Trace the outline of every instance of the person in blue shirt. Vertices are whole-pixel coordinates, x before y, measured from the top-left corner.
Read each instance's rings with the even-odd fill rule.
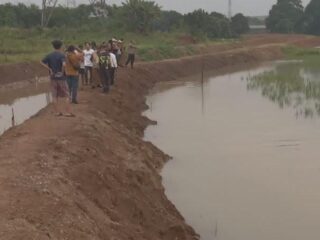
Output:
[[[50,78],[53,101],[56,116],[62,116],[73,117],[74,115],[71,111],[71,107],[69,103],[69,93],[65,75],[65,55],[62,49],[63,43],[59,40],[53,40],[52,44],[54,51],[46,56],[40,63],[43,66],[48,70]]]

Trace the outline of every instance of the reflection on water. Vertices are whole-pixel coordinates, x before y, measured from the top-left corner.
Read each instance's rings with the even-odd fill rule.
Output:
[[[49,93],[45,92],[45,87],[32,88],[31,89],[17,90],[4,91],[1,96],[0,100],[0,135],[13,126],[18,125],[22,123],[28,119],[36,114],[50,103],[52,99]]]
[[[267,97],[271,100],[278,103],[281,108],[288,107],[293,107],[296,111],[297,116],[313,117],[315,115],[320,115],[320,69],[317,65],[316,69],[313,65],[308,65],[303,62],[276,64],[274,69],[262,73],[248,78],[248,89],[252,89],[254,90],[261,89],[262,95]]]
[[[144,137],[172,156],[173,160],[166,164],[162,174],[167,196],[177,207],[189,223],[200,233],[203,240],[295,240],[320,238],[320,192],[319,188],[320,178],[319,144],[320,140],[320,118],[296,118],[295,114],[298,94],[302,100],[297,102],[304,107],[308,99],[317,100],[317,91],[309,90],[310,86],[318,87],[314,72],[298,63],[287,64],[277,63],[252,70],[234,73],[212,78],[206,81],[202,90],[199,75],[196,82],[177,85],[165,91],[155,92],[148,99],[153,108],[144,114],[157,121],[159,125],[148,127]],[[279,80],[272,79],[267,84],[263,78],[258,76],[283,73],[286,68],[293,84],[284,78]],[[301,76],[308,76],[308,82],[302,80]]]

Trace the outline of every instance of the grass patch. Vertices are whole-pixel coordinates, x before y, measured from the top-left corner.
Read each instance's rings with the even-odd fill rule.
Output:
[[[151,61],[178,57],[197,54],[199,52],[197,45],[191,44],[181,43],[181,38],[185,38],[187,34],[178,32],[168,33],[163,33],[157,32],[147,35],[143,35],[125,32],[110,32],[107,28],[103,29],[87,28],[88,27],[74,29],[68,28],[61,28],[43,29],[39,28],[29,29],[19,29],[2,27],[0,30],[0,64],[15,63],[33,61],[39,61],[46,54],[52,50],[50,43],[53,39],[60,39],[64,41],[65,45],[72,44],[80,45],[87,41],[93,41],[100,43],[113,37],[124,38],[127,43],[131,40],[135,42],[138,48],[138,58],[144,61]],[[213,40],[203,39],[196,44],[211,45],[231,44],[235,40]]]
[[[283,48],[283,51],[288,59],[300,59],[302,60],[307,59],[311,57],[320,57],[320,49],[314,48],[301,48],[292,46],[288,46]]]

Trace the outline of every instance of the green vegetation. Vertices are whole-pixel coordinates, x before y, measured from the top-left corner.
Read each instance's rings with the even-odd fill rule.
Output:
[[[250,29],[249,27],[249,23],[248,18],[246,18],[243,14],[239,13],[232,17],[231,21],[231,25],[233,30],[235,33],[240,35],[241,34],[247,33]]]
[[[278,0],[276,4],[274,5],[273,6],[267,19],[266,20],[266,25],[268,29],[272,32],[289,33],[298,31],[301,18],[303,17],[303,8],[301,0]]]
[[[297,116],[313,117],[316,114],[320,115],[320,82],[318,77],[320,74],[319,68],[320,60],[320,51],[317,49],[305,49],[293,47],[287,47],[283,49],[289,59],[295,61],[289,62],[278,63],[275,68],[254,76],[247,79],[247,85],[248,89],[261,90],[262,95],[277,103],[281,108],[288,107],[295,109]]]
[[[308,33],[313,34],[320,35],[320,1],[318,0],[311,0],[311,1],[305,10],[305,13],[303,21],[305,25],[305,32]]]
[[[68,8],[61,6],[55,8],[48,24],[48,28],[74,27],[79,28],[95,29],[96,30],[107,29],[111,32],[133,32],[146,35],[156,31],[167,32],[178,31],[196,35],[201,38],[230,38],[239,32],[234,32],[231,25],[237,25],[237,31],[242,24],[246,24],[247,20],[243,15],[237,15],[232,22],[225,16],[215,12],[209,13],[201,9],[192,12],[184,15],[174,11],[163,11],[159,5],[152,1],[138,0],[125,0],[121,6],[104,4],[88,5],[82,4],[75,8]],[[34,5],[27,6],[21,3],[16,5],[9,3],[5,4],[0,4],[0,27],[27,28],[39,27],[41,22],[41,10],[38,6]],[[235,22],[239,19],[239,23]]]
[[[283,47],[283,52],[284,52],[287,59],[290,60],[301,60],[307,63],[307,65],[313,64],[317,66],[317,68],[320,64],[320,49],[312,48],[301,48],[293,46]]]
[[[264,25],[266,24],[265,20],[266,22],[266,18],[265,16],[262,16],[258,17],[247,17],[249,22],[249,25]]]
[[[164,59],[190,55],[198,53],[201,46],[217,44],[226,44],[233,40],[213,40],[205,39],[195,45],[192,38],[184,33],[168,32],[163,33],[155,32],[148,34],[148,36],[130,32],[122,33],[110,33],[107,29],[98,31],[91,31],[87,29],[74,29],[67,27],[47,29],[36,28],[34,29],[26,29],[8,28],[2,27],[0,30],[0,63],[13,63],[31,61],[38,61],[47,53],[52,50],[50,42],[54,39],[62,39],[66,45],[71,44],[83,44],[84,42],[93,40],[100,43],[115,36],[123,37],[125,39],[131,39],[138,44],[138,57],[142,60],[147,61]]]
[[[121,6],[101,4],[91,5],[80,5],[75,8],[67,8],[60,5],[55,8],[46,29],[41,27],[41,9],[36,5],[13,4],[9,3],[0,5],[0,63],[9,63],[38,60],[51,49],[50,42],[54,39],[61,39],[66,44],[82,44],[87,41],[101,43],[114,37],[119,38],[124,38],[127,43],[132,39],[139,48],[138,56],[143,60],[148,61],[183,56],[197,53],[197,45],[213,44],[220,43],[247,31],[247,19],[240,13],[231,21],[223,15],[215,12],[209,13],[203,10],[198,10],[184,15],[174,11],[164,11],[155,2],[142,0],[125,0]]]
[[[276,4],[272,8],[266,21],[267,28],[272,32],[285,33],[304,33],[311,34],[320,35],[320,0],[311,0],[305,9],[303,8],[301,0],[278,0]]]

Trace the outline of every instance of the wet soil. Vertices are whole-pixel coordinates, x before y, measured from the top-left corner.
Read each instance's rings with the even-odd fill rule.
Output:
[[[153,122],[142,116],[141,112],[146,109],[145,97],[156,82],[176,80],[198,72],[204,62],[207,69],[216,70],[241,63],[253,63],[282,57],[281,46],[264,44],[255,46],[192,57],[151,63],[139,63],[135,69],[120,69],[115,86],[109,95],[100,94],[97,90],[86,89],[80,93],[81,104],[74,106],[75,118],[53,118],[51,105],[25,123],[10,130],[0,137],[0,239],[64,239],[117,240],[128,239],[141,240],[146,239],[182,240],[197,239],[198,236],[191,227],[186,224],[183,218],[165,195],[159,172],[169,157],[151,144],[142,140],[145,128]],[[2,70],[3,82],[26,80],[22,72],[16,76],[11,72]]]

